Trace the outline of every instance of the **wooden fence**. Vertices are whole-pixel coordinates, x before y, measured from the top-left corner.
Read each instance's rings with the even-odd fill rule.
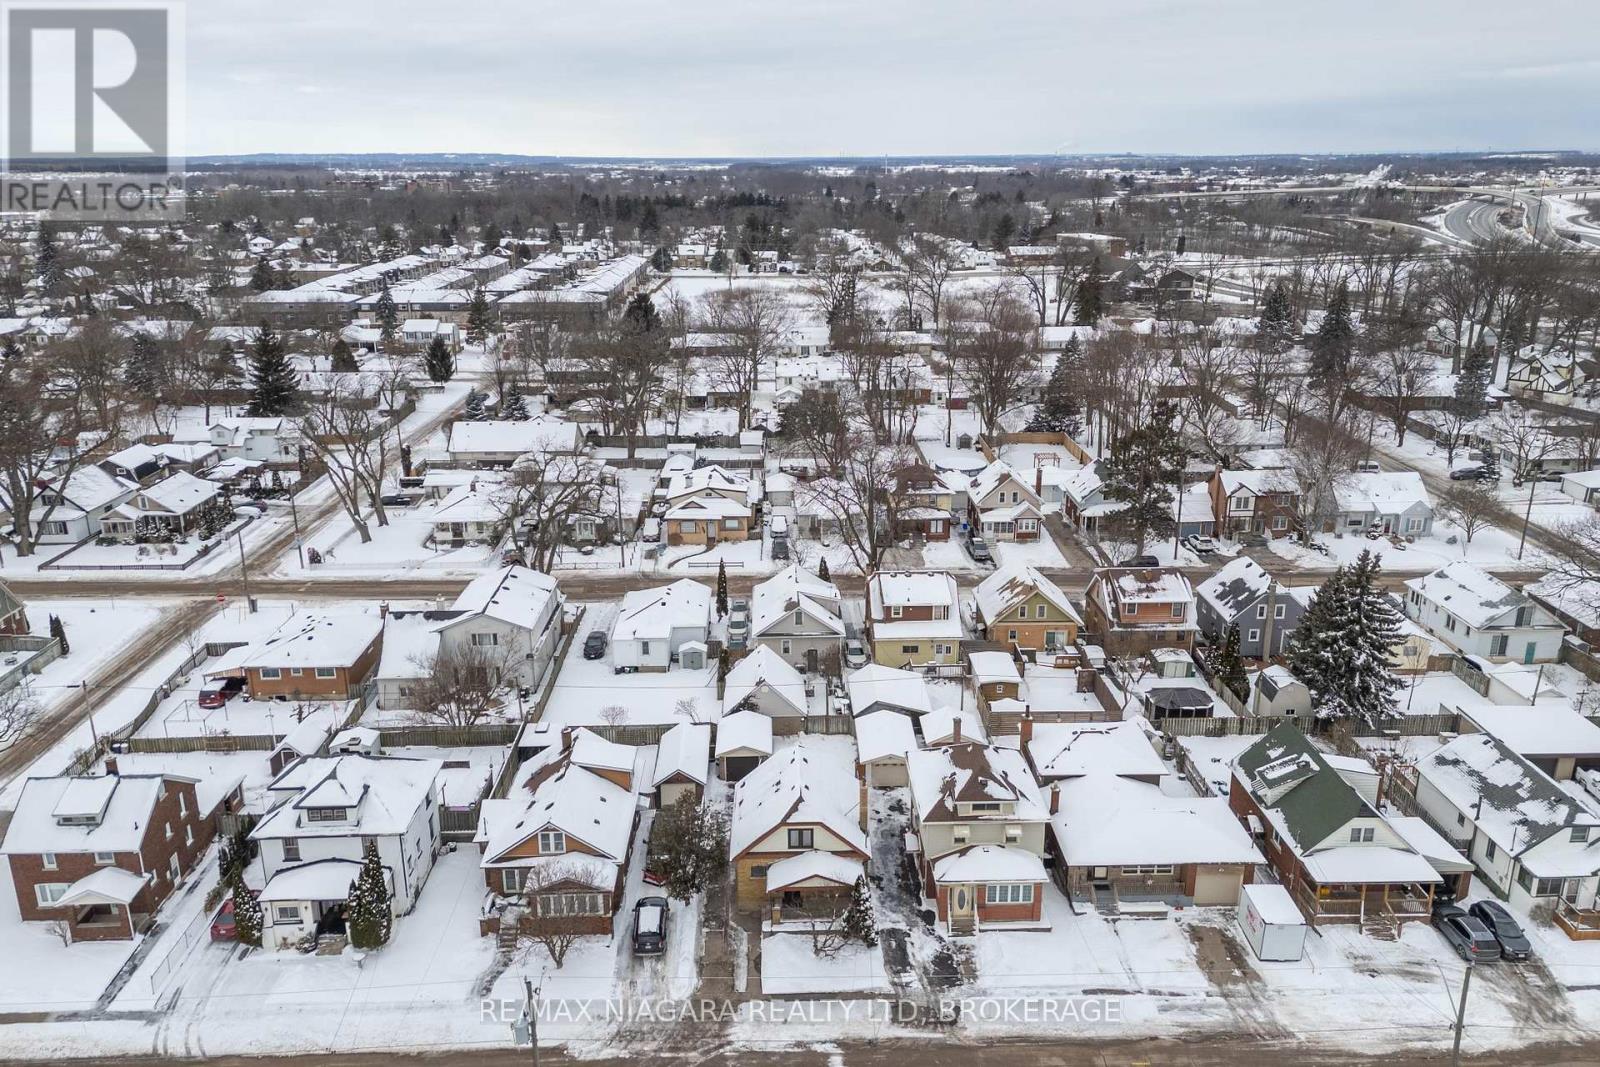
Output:
[[[20,686],[26,675],[39,673],[50,663],[61,656],[60,642],[54,637],[26,635],[0,635],[0,653],[30,653],[29,660],[8,673],[0,674],[0,695]]]
[[[1311,716],[1256,716],[1252,717],[1165,719],[1156,725],[1169,737],[1223,737],[1261,735],[1284,723],[1290,723],[1309,735],[1323,730],[1330,721]],[[1453,712],[1417,715],[1404,715],[1385,718],[1356,727],[1357,735],[1371,737],[1391,736],[1396,737],[1426,736],[1449,732],[1460,732],[1461,716]]]

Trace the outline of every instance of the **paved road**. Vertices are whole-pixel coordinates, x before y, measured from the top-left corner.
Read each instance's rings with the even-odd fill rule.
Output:
[[[1443,217],[1443,226],[1452,237],[1469,244],[1490,241],[1509,232],[1499,223],[1498,215],[1506,207],[1502,202],[1494,200],[1474,200],[1465,201],[1450,208]]]

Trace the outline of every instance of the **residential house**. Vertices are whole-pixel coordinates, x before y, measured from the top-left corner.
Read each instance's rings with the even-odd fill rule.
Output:
[[[790,664],[814,674],[822,670],[838,673],[845,629],[841,614],[841,595],[836,585],[793,564],[753,587],[751,598],[751,638],[754,645],[770,649]]]
[[[1042,499],[1012,466],[998,461],[989,465],[972,480],[967,489],[968,520],[973,530],[992,541],[1032,542],[1039,540],[1042,527]]]
[[[956,583],[950,573],[929,571],[879,571],[868,577],[866,635],[874,660],[880,664],[893,667],[953,664],[957,662],[962,635]]]
[[[1217,470],[1207,482],[1215,528],[1220,536],[1227,537],[1240,532],[1253,532],[1275,538],[1287,536],[1298,531],[1301,490],[1293,475],[1286,471],[1270,470]]]
[[[856,719],[883,709],[914,719],[933,711],[925,675],[917,672],[887,666],[877,663],[869,663],[848,675],[845,680],[847,694],[853,715]]]
[[[749,505],[712,494],[693,496],[671,505],[662,517],[667,543],[671,545],[714,545],[722,541],[742,542],[749,539],[752,532],[753,518]]]
[[[1571,919],[1584,912],[1594,914],[1600,882],[1600,814],[1490,734],[1460,735],[1397,773],[1412,790],[1418,812],[1473,862],[1475,869],[1497,895],[1524,909],[1543,903],[1559,904]]]
[[[995,747],[969,737],[938,748],[916,749],[906,755],[914,827],[918,841],[917,857],[925,896],[934,899],[937,918],[952,935],[973,935],[981,928],[1016,923],[1037,924],[1041,919],[1044,884],[1045,828],[1049,816],[1038,787],[1020,751]]]
[[[1427,575],[1406,581],[1405,614],[1460,652],[1494,661],[1516,660],[1526,664],[1555,661],[1559,653],[1566,629],[1560,620],[1526,594],[1462,560],[1447,565]]]
[[[1241,556],[1231,561],[1195,587],[1196,618],[1199,629],[1215,645],[1222,645],[1231,627],[1238,627],[1240,655],[1250,659],[1263,659],[1284,654],[1291,636],[1303,617],[1315,587],[1287,588],[1252,559]]]
[[[1324,524],[1323,531],[1350,534],[1376,529],[1384,534],[1413,537],[1426,536],[1432,533],[1434,512],[1430,497],[1418,472],[1363,472],[1350,475],[1335,487],[1334,516]]]
[[[498,929],[507,904],[517,903],[537,916],[571,918],[574,931],[609,935],[614,914],[621,905],[639,818],[640,802],[635,749],[611,742],[584,728],[565,730],[561,745],[547,747],[521,767],[505,799],[483,800],[475,840],[481,848],[481,866],[491,898],[481,925],[487,930]]]
[[[1157,785],[1168,772],[1143,724],[1131,719],[1126,721],[1097,723],[1040,723],[1024,720],[1021,733],[1021,750],[1038,781],[1047,785],[1067,779],[1100,774],[1111,775]]]
[[[11,592],[4,582],[0,582],[0,635],[26,635],[31,632],[25,604]]]
[[[164,475],[168,467],[168,462],[165,456],[152,446],[136,442],[100,460],[99,466],[116,477],[143,485]]]
[[[1580,713],[1558,694],[1549,691],[1547,701],[1518,696],[1515,704],[1507,705],[1472,702],[1456,702],[1453,709],[1463,716],[1462,731],[1479,730],[1492,736],[1513,752],[1558,782],[1568,782],[1600,770],[1600,727],[1593,718]]]
[[[525,420],[457,420],[450,428],[448,450],[452,462],[465,467],[508,467],[523,455],[578,454],[584,446],[579,425],[544,415]]]
[[[45,479],[36,493],[29,517],[37,544],[71,544],[101,533],[103,521],[120,505],[130,499],[138,488],[137,483],[120,478],[95,465],[83,465],[74,470],[58,489],[59,478]],[[9,519],[15,507],[4,487],[0,485],[0,511]]]
[[[751,709],[773,720],[773,733],[792,734],[800,731],[808,716],[808,684],[798,671],[769,647],[759,646],[729,669],[724,681],[723,714]]]
[[[831,915],[839,899],[863,875],[869,855],[865,826],[864,788],[856,782],[854,750],[846,737],[802,736],[750,771],[735,785],[728,851],[735,870],[736,901],[741,910],[767,912],[776,920],[816,912]],[[828,877],[816,878],[817,871],[827,871]]]
[[[245,678],[250,695],[255,699],[304,700],[351,700],[378,664],[384,624],[377,614],[314,611],[297,613],[266,638],[227,653],[205,673],[207,678],[234,676]]]
[[[1229,807],[1257,839],[1270,866],[1312,925],[1323,923],[1359,923],[1386,926],[1430,917],[1440,874],[1388,822],[1361,786],[1355,783],[1292,724],[1284,722],[1245,750],[1232,765]]]
[[[717,724],[716,745],[713,756],[718,765],[720,779],[729,782],[737,782],[771,756],[774,748],[772,718],[753,709],[726,714]]]
[[[1600,469],[1579,471],[1563,474],[1561,481],[1561,489],[1562,493],[1582,503],[1591,504],[1600,504]]]
[[[507,489],[503,481],[490,477],[479,477],[451,489],[429,517],[431,527],[430,544],[439,549],[459,548],[471,545],[498,545],[507,532]]]
[[[1177,568],[1145,568],[1111,567],[1098,569],[1091,578],[1085,597],[1085,629],[1108,654],[1115,656],[1141,655],[1157,647],[1179,647],[1192,650],[1196,628],[1193,588],[1187,578]]]
[[[618,670],[667,671],[685,643],[707,643],[712,613],[712,594],[706,586],[689,579],[682,579],[662,589],[631,591],[623,595],[611,632],[612,659]]]
[[[854,728],[856,738],[859,773],[869,788],[894,788],[908,786],[907,755],[918,746],[913,722],[908,716],[887,710],[879,710],[856,718]]]
[[[1091,536],[1096,534],[1102,521],[1127,508],[1126,503],[1110,501],[1105,495],[1104,484],[1098,472],[1098,464],[1094,463],[1065,473],[1060,480],[1064,518]]]
[[[955,492],[947,477],[924,463],[912,463],[895,472],[893,495],[895,502],[894,517],[897,538],[919,538],[926,541],[946,541],[950,538],[955,500]]]
[[[675,724],[666,731],[659,740],[653,776],[651,783],[658,807],[668,807],[686,796],[697,805],[702,798],[708,780],[711,758],[711,725],[683,721]]]
[[[986,640],[1006,643],[1024,650],[1046,653],[1062,652],[1076,644],[1082,624],[1081,616],[1062,589],[1030,564],[1011,564],[999,568],[978,585],[974,594],[976,618],[980,633]]]
[[[145,522],[179,534],[186,534],[194,528],[201,510],[221,495],[221,487],[217,483],[199,478],[185,471],[174,471],[163,479],[142,486],[130,498],[119,504],[101,519],[101,532],[108,536],[132,537],[140,532],[140,523]]]
[[[239,810],[238,783],[204,792],[199,780],[170,774],[118,774],[113,759],[103,775],[28,778],[24,781],[0,849],[9,862],[20,918],[28,922],[64,922],[70,941],[127,940],[144,931],[161,904],[200,862],[214,835],[218,810]]]
[[[479,575],[457,597],[450,610],[453,616],[438,624],[439,647],[446,651],[469,648],[480,649],[508,684],[523,687],[537,687],[549,672],[561,637],[565,598],[553,577],[525,567],[507,566]]]

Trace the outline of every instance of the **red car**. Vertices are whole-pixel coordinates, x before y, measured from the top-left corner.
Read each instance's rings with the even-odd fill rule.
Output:
[[[200,689],[197,702],[200,708],[213,709],[223,707],[227,702],[242,691],[244,687],[244,679],[235,677],[212,680]]]
[[[230,897],[222,906],[211,924],[210,933],[212,941],[236,941],[238,936],[235,918],[235,906],[233,901]]]

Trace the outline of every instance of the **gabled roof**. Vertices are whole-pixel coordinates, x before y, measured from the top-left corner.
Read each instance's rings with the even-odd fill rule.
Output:
[[[1125,720],[1112,723],[1037,723],[1032,726],[1032,737],[1027,746],[1027,754],[1041,781],[1092,775],[1099,777],[1162,777],[1169,773],[1139,722]]]
[[[933,709],[925,677],[919,673],[870,662],[847,676],[845,682],[853,713],[859,715],[876,704],[883,704],[917,714],[926,714]]]
[[[917,746],[915,731],[910,718],[897,712],[885,710],[862,715],[854,721],[859,761],[864,764],[875,760],[893,757],[903,758]]]
[[[981,618],[987,622],[994,622],[1005,612],[1036,594],[1081,625],[1081,617],[1063,590],[1029,563],[1005,565],[987,577],[975,589],[974,598]]]
[[[1012,822],[1044,820],[1046,811],[1038,786],[1019,751],[991,746],[980,741],[968,740],[944,747],[914,750],[907,755],[907,768],[913,806],[920,821],[939,821],[999,818]],[[990,801],[1015,804],[1015,812],[994,816],[957,814],[955,804]]]
[[[1411,579],[1405,583],[1407,588],[1454,615],[1470,626],[1482,628],[1513,609],[1534,605],[1530,597],[1466,561],[1456,561],[1422,577]],[[1551,625],[1558,625],[1550,620],[1545,620]]]
[[[381,637],[383,624],[379,615],[361,612],[300,612],[290,618],[268,637],[245,650],[233,665],[239,668],[350,668]]]
[[[798,610],[819,623],[827,630],[842,636],[845,628],[839,613],[840,594],[837,586],[814,575],[794,563],[753,588],[751,601],[752,633],[759,638],[792,612]]]
[[[1354,473],[1335,486],[1335,496],[1339,510],[1347,512],[1373,512],[1381,514],[1391,514],[1405,511],[1419,503],[1431,507],[1431,501],[1420,474],[1410,471]]]
[[[1264,810],[1276,810],[1281,814],[1283,826],[1298,854],[1309,853],[1354,818],[1377,817],[1377,812],[1331,765],[1303,733],[1291,724],[1285,723],[1274,728],[1238,756],[1233,770]]]
[[[148,829],[165,780],[193,782],[189,779],[168,775],[146,775],[62,776],[26,779],[0,850],[8,855],[54,852],[138,852]],[[85,818],[99,816],[94,825],[58,825],[58,818]]]
[[[864,855],[867,851],[867,838],[859,823],[860,794],[853,760],[845,756],[845,747],[830,743],[834,738],[801,735],[793,744],[776,753],[736,783],[730,835],[730,856],[736,858],[773,831],[785,825],[812,824],[823,826],[851,848]]]
[[[553,603],[559,603],[561,597],[556,580],[548,575],[526,567],[508,566],[476,577],[457,597],[452,607],[455,611],[491,618],[522,629],[533,631],[541,629]]]
[[[715,757],[719,759],[729,755],[755,754],[763,756],[770,755],[773,750],[772,719],[755,711],[743,711],[722,717],[717,726]]]
[[[451,425],[448,450],[453,453],[547,453],[578,452],[581,446],[581,431],[577,425],[546,416],[537,416],[527,420],[487,420],[481,421],[459,420]]]
[[[1266,593],[1273,579],[1254,559],[1241,556],[1231,561],[1194,588],[1196,597],[1203,601],[1225,621],[1231,621]]]
[[[810,881],[825,881],[841,886],[851,886],[865,874],[862,860],[835,853],[813,850],[787,857],[769,865],[764,885],[768,895],[791,886]]]
[[[625,594],[612,628],[612,640],[667,639],[674,628],[703,628],[709,625],[711,609],[711,592],[707,587],[690,579],[681,579],[668,587],[652,590],[637,590]]]
[[[1051,828],[1069,866],[1115,866],[1157,864],[1254,864],[1262,861],[1251,839],[1224,797],[1182,797],[1165,795],[1160,786],[1111,774],[1094,773],[1060,782],[1057,814],[1051,815]]]
[[[1042,502],[1031,486],[1014,467],[1003,461],[996,461],[991,463],[973,478],[967,489],[967,496],[974,504],[1009,481],[1013,481],[1022,492],[1022,499],[1036,505]]]
[[[271,794],[286,799],[262,817],[251,832],[252,838],[387,836],[402,834],[409,828],[419,810],[431,802],[435,792],[437,776],[443,765],[441,760],[359,754],[345,754],[305,758],[291,765],[267,786]],[[353,807],[353,818],[348,822],[310,822],[302,814],[307,808]]]
[[[871,617],[878,619],[885,618],[889,607],[942,606],[955,607],[957,600],[957,588],[954,578],[946,571],[881,571],[873,573],[868,582],[868,595]]]
[[[808,711],[804,680],[798,671],[768,646],[758,645],[729,671],[724,682],[724,709],[732,709],[760,688],[769,691],[791,708],[796,715],[805,715]]]
[[[637,804],[637,793],[577,763],[580,735],[569,752],[553,747],[535,756],[519,772],[520,782],[505,800],[485,801],[480,808],[480,826],[475,838],[483,847],[483,864],[502,862],[505,854],[544,829],[557,829],[594,850],[608,864],[613,866],[626,856]],[[574,857],[573,862],[584,863],[585,857]]]
[[[659,740],[652,786],[658,786],[676,775],[682,775],[702,785],[707,782],[710,757],[711,726],[681,721],[669,729]]]

